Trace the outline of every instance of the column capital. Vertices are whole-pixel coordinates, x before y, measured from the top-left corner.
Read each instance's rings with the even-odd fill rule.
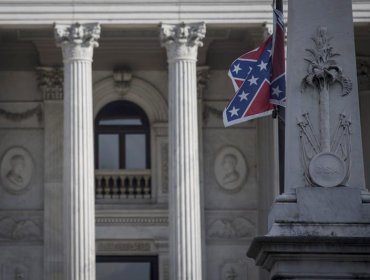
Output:
[[[63,53],[63,57],[65,61],[78,59],[85,60],[92,60],[93,50],[94,47],[98,47],[98,40],[100,36],[101,29],[99,23],[89,23],[85,24],[75,23],[70,25],[64,24],[55,24],[54,28],[55,34],[55,39],[58,46],[62,47]]]
[[[205,36],[206,32],[206,26],[204,22],[186,24],[183,22],[179,24],[160,24],[160,38],[162,46],[167,48],[168,61],[183,59],[196,60],[197,56],[197,48],[203,46],[202,40]]]
[[[40,89],[43,94],[44,100],[63,100],[63,79],[64,81],[63,72],[63,67],[37,67],[36,72],[38,76],[38,85]]]

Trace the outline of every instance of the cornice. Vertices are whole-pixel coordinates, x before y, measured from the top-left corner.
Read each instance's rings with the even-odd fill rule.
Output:
[[[85,22],[99,21],[100,24],[119,25],[128,25],[133,24],[148,25],[156,25],[160,22],[171,23],[204,21],[209,25],[214,24],[231,25],[272,22],[271,7],[271,1],[267,0],[253,1],[237,0],[232,1],[222,0],[217,1],[211,0],[204,0],[200,1],[194,0],[181,1],[165,0],[153,0],[149,1],[141,0],[108,0],[104,1],[98,0],[78,0],[74,1],[66,0],[31,0],[27,1],[23,0],[9,0],[5,1],[0,1],[0,24],[5,25],[50,25],[56,22],[60,23]],[[354,22],[370,22],[370,3],[365,0],[353,0],[353,12]]]

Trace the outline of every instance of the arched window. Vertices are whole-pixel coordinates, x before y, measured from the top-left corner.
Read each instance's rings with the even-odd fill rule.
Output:
[[[104,106],[98,114],[95,120],[95,163],[96,169],[106,169],[110,170],[127,169],[150,169],[150,128],[148,119],[145,113],[140,107],[133,103],[128,101],[115,101]]]

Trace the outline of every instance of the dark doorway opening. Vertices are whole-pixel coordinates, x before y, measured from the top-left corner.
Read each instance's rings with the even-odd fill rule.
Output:
[[[158,256],[96,256],[96,280],[158,280]]]

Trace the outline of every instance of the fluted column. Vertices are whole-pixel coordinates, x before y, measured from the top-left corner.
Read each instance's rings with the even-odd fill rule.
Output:
[[[166,47],[169,66],[169,193],[170,233],[170,279],[183,280],[202,280],[201,223],[200,196],[199,167],[199,158],[197,108],[197,88],[196,69],[197,51],[205,35],[205,23],[183,24],[175,25],[161,24],[161,37],[162,45]]]
[[[93,52],[93,48],[98,46],[97,41],[100,35],[100,26],[96,24],[75,24],[69,25],[55,25],[55,33],[57,44],[62,48],[64,63],[64,155],[63,200],[65,275],[65,280],[95,280],[95,236],[94,181],[93,117],[92,102],[92,71],[91,67]]]

